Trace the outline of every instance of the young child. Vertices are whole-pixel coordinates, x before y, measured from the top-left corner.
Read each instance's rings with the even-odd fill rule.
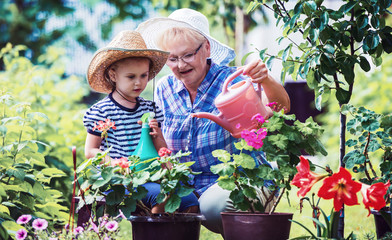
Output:
[[[144,99],[139,96],[145,88],[149,80],[153,78],[162,68],[166,62],[169,53],[163,51],[152,49],[147,49],[144,41],[139,33],[134,31],[122,31],[108,44],[108,46],[97,51],[92,60],[88,68],[87,78],[92,89],[98,92],[105,93],[109,93],[106,97],[95,104],[88,109],[84,116],[83,122],[87,130],[87,134],[85,146],[85,157],[88,158],[94,157],[97,153],[105,151],[109,145],[111,149],[105,161],[109,161],[132,155],[140,139],[142,126],[138,122],[144,113],[151,112],[155,112],[155,119],[150,120],[149,125],[152,130],[151,134],[155,148],[159,151],[160,147],[166,147],[166,143],[164,139],[160,128],[159,123],[163,121],[163,115],[160,109],[156,107],[154,102]],[[149,193],[146,199],[151,202],[144,203],[154,208],[152,213],[163,212],[163,204],[157,205],[155,200],[160,189],[158,184],[148,183],[145,186]],[[183,198],[180,210],[187,211],[190,209],[198,209],[198,203],[196,195],[192,194]],[[101,139],[101,132],[95,128],[97,122],[101,121],[105,122],[108,119],[115,124],[115,129],[111,128],[108,130],[106,139]]]

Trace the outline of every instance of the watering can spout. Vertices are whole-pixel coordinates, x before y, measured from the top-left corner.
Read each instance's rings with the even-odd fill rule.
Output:
[[[205,118],[213,121],[224,128],[225,129],[229,131],[233,130],[232,129],[232,127],[229,122],[225,119],[224,118],[222,114],[216,115],[210,113],[204,112],[198,112],[200,113],[195,113],[191,114],[192,117],[203,118]]]

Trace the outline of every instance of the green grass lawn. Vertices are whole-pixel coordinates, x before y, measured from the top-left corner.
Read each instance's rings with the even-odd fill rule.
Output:
[[[370,239],[365,236],[370,235],[374,237],[374,240],[376,239],[374,220],[373,214],[368,217],[367,218],[368,212],[364,207],[360,193],[358,193],[358,200],[361,205],[351,206],[345,206],[345,225],[344,234],[346,238],[353,231],[359,240],[364,240]],[[311,210],[308,204],[305,204],[302,213],[300,213],[299,204],[299,199],[296,195],[296,190],[294,186],[294,191],[290,191],[290,197],[291,205],[290,207],[286,199],[282,199],[278,207],[276,212],[290,212],[294,213],[293,220],[300,222],[316,233],[315,229],[311,220],[310,221],[311,214]],[[223,240],[223,238],[218,234],[213,233],[203,227],[202,227],[200,235],[200,240]],[[291,238],[308,235],[306,231],[300,226],[298,224],[292,223],[290,236]],[[329,214],[332,208],[333,200],[321,200],[320,205],[327,215]]]

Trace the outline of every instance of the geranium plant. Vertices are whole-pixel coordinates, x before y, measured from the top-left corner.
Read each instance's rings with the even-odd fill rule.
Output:
[[[251,120],[258,121],[259,125],[256,129],[250,131],[244,130],[239,141],[235,143],[235,147],[240,150],[240,154],[231,154],[224,150],[214,150],[213,155],[219,159],[222,163],[210,167],[212,172],[219,175],[218,184],[224,189],[231,191],[230,197],[233,202],[235,208],[243,211],[260,212],[265,212],[267,204],[273,201],[275,202],[273,207],[269,209],[269,213],[274,212],[278,203],[287,190],[291,189],[290,183],[297,171],[295,167],[299,161],[302,150],[312,155],[319,153],[325,155],[327,154],[323,146],[317,139],[323,131],[318,124],[314,122],[312,118],[308,118],[304,123],[297,120],[295,115],[286,115],[282,112],[274,112],[272,117],[266,120],[260,115],[255,115]],[[263,151],[268,161],[276,163],[276,168],[261,164],[256,164],[254,159],[250,156],[254,153],[259,154],[258,151]],[[267,186],[272,193],[269,197],[257,195],[257,189],[262,189],[263,186]],[[276,202],[274,196],[278,196]]]
[[[163,148],[159,151],[159,157],[154,158],[143,161],[137,156],[132,155],[127,158],[114,159],[109,161],[103,161],[109,153],[110,147],[104,153],[98,153],[95,157],[86,160],[78,167],[77,173],[82,174],[84,181],[81,185],[81,189],[84,196],[84,200],[79,202],[78,209],[87,204],[95,204],[105,198],[105,204],[95,214],[99,216],[103,214],[103,208],[105,208],[105,212],[112,216],[117,215],[120,210],[128,217],[133,213],[145,215],[151,215],[151,209],[144,205],[141,200],[146,196],[147,191],[142,185],[148,182],[160,183],[161,191],[156,199],[158,203],[165,203],[165,211],[169,213],[173,213],[179,208],[181,201],[181,197],[190,194],[194,189],[188,183],[190,175],[195,174],[189,167],[195,162],[180,163],[181,157],[189,155],[191,152],[178,152],[173,155],[169,149]],[[106,133],[109,128],[115,129],[114,123],[109,120],[96,124],[98,130],[102,131],[102,137],[106,138]],[[137,166],[146,163],[150,164],[148,168],[140,170]]]
[[[303,225],[295,221],[294,221],[302,226],[316,239],[320,237],[334,238],[338,237],[337,226],[337,221],[339,214],[339,212],[344,205],[351,206],[359,204],[357,194],[361,191],[364,207],[369,210],[369,215],[371,209],[379,210],[386,206],[386,202],[385,197],[390,186],[389,180],[385,183],[379,182],[370,185],[353,180],[351,174],[347,169],[340,167],[338,173],[333,173],[329,167],[325,168],[327,174],[321,174],[311,171],[309,161],[301,155],[300,162],[296,167],[298,172],[295,176],[291,183],[299,188],[297,195],[303,199],[301,200],[308,200],[312,207],[314,220],[317,224],[318,229],[322,228],[326,231],[318,231],[318,236],[317,237],[307,228]],[[317,182],[323,180],[323,185],[319,188],[317,195],[321,198],[328,200],[333,199],[334,212],[331,215],[331,220],[328,220],[325,214],[318,206],[315,202],[314,199],[304,198],[305,196]],[[323,214],[325,221],[329,226],[325,226],[318,221],[320,212]]]

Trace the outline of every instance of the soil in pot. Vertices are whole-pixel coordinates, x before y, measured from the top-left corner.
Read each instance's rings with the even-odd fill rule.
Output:
[[[177,213],[173,215],[165,214],[154,214],[151,216],[131,216],[129,219],[132,223],[133,240],[154,240],[158,239],[163,240],[198,240],[200,235],[201,221],[204,220],[204,216],[199,214],[185,213]]]
[[[283,213],[263,214],[259,213],[237,212],[223,212],[221,213],[224,231],[224,236],[225,240],[282,240],[289,239],[291,225],[292,213]]]

